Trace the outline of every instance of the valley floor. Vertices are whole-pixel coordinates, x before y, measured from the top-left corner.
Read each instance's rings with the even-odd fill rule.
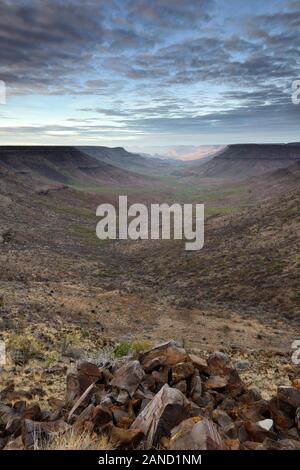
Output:
[[[101,354],[114,350],[116,344],[138,344],[144,348],[174,338],[189,351],[199,354],[219,350],[229,353],[234,362],[248,359],[249,363],[242,375],[247,384],[259,388],[265,397],[273,395],[277,384],[289,383],[289,375],[296,369],[291,360],[291,346],[299,331],[299,304],[297,299],[299,282],[299,223],[297,211],[300,196],[297,191],[286,196],[280,209],[272,204],[257,208],[255,204],[256,192],[250,202],[249,190],[239,190],[217,189],[217,194],[210,193],[208,208],[220,207],[225,192],[234,210],[229,213],[209,214],[206,237],[209,249],[191,259],[178,243],[100,242],[96,238],[94,208],[103,200],[115,197],[63,188],[41,196],[21,180],[17,190],[13,179],[8,177],[1,194],[2,212],[1,218],[2,240],[0,255],[0,286],[1,336],[7,343],[8,361],[1,374],[0,389],[13,381],[25,396],[49,403],[65,393],[65,371],[80,357]],[[236,207],[242,202],[241,191],[247,208]],[[279,221],[285,222],[282,231],[277,230]]]

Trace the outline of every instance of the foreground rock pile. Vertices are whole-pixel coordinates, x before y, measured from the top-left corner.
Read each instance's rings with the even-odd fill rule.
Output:
[[[148,351],[139,354],[138,360],[127,359],[116,365],[105,364],[101,367],[89,362],[77,363],[76,370],[68,373],[66,397],[64,401],[57,400],[55,411],[42,411],[38,404],[29,404],[24,401],[17,401],[13,387],[8,387],[0,393],[0,449],[35,449],[37,439],[46,442],[55,436],[74,430],[80,433],[89,433],[94,441],[105,435],[113,448],[130,449],[141,448],[145,449],[157,448],[174,450],[275,449],[300,449],[300,379],[295,378],[290,386],[280,386],[276,396],[269,401],[264,401],[256,390],[246,388],[236,369],[231,366],[230,359],[224,353],[216,352],[209,356],[207,360],[187,353],[173,342],[168,342]]]

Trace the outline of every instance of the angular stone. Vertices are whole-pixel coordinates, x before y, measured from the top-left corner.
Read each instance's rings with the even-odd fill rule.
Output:
[[[268,403],[264,400],[259,400],[261,401],[251,403],[246,406],[242,406],[242,407],[239,411],[239,415],[245,420],[249,421],[256,422],[260,421],[264,419],[266,415],[269,415],[269,408]]]
[[[213,409],[212,415],[213,421],[217,423],[221,428],[223,428],[231,424],[232,423],[232,419],[229,416],[225,411],[219,409],[215,409],[214,411]]]
[[[143,367],[146,373],[150,373],[155,370],[159,369],[161,367],[166,365],[166,361],[164,357],[163,356],[159,356],[154,358],[144,365]]]
[[[249,421],[245,423],[245,428],[251,440],[253,441],[262,443],[266,438],[275,439],[276,439],[276,435],[274,432],[268,431],[260,426],[259,424],[250,422]]]
[[[239,371],[243,371],[249,369],[251,366],[251,364],[249,360],[242,360],[236,363],[235,364],[235,368]]]
[[[300,378],[296,378],[292,380],[292,386],[295,388],[300,389]]]
[[[134,419],[128,416],[124,416],[120,418],[117,423],[116,422],[117,427],[125,429],[129,429],[132,424],[134,420]]]
[[[198,405],[200,401],[202,404],[202,383],[198,368],[196,369],[191,379],[190,384],[190,399]]]
[[[206,418],[196,417],[183,420],[179,425],[172,429],[169,447],[170,450],[223,450],[226,448],[223,440],[218,432],[216,426]]]
[[[144,378],[145,374],[138,360],[134,360],[127,363],[117,370],[114,377],[111,382],[111,385],[118,388],[122,390],[126,390],[131,397],[132,397]]]
[[[156,390],[156,382],[154,377],[150,374],[146,374],[143,379],[142,384],[143,389],[145,389],[145,388],[151,391],[151,392],[155,392]]]
[[[266,438],[263,442],[260,448],[262,450],[300,450],[300,442],[296,440],[289,439],[285,439],[278,441],[276,441],[272,439]]]
[[[211,375],[228,375],[228,374],[231,370],[232,369],[229,357],[225,354],[221,352],[214,352],[214,353],[210,355],[207,361],[209,371]]]
[[[229,378],[226,376],[221,376],[213,375],[208,378],[208,380],[204,383],[206,391],[207,390],[221,390],[225,388],[227,386]]]
[[[102,405],[97,405],[97,406],[93,408],[91,415],[91,421],[93,422],[94,426],[94,430],[95,432],[99,431],[101,427],[113,420],[113,415],[111,411],[106,407]]]
[[[172,381],[174,384],[186,379],[193,375],[194,371],[194,367],[192,363],[190,362],[184,362],[176,364],[172,368]]]
[[[69,372],[67,375],[66,396],[66,404],[71,403],[81,395],[80,390],[80,386],[78,374],[72,373],[74,372]]]
[[[80,390],[80,394],[81,396],[90,385],[99,381],[103,380],[103,373],[96,365],[86,361],[77,364],[78,376]]]
[[[228,394],[233,397],[238,397],[245,392],[245,386],[238,373],[235,369],[232,369],[229,373],[227,387],[226,385],[225,393]]]
[[[274,423],[272,419],[267,419],[260,421],[255,424],[257,424],[262,428],[268,431],[270,431],[272,428]]]
[[[157,443],[162,436],[169,436],[172,428],[189,416],[190,405],[187,399],[180,391],[170,387],[166,383],[159,392],[154,397],[151,401],[142,411],[131,426],[132,429],[140,429],[144,432],[146,439],[146,445],[148,449],[157,444]]]
[[[154,377],[155,382],[155,386],[157,390],[160,390],[162,386],[168,383],[169,375],[170,371],[170,367],[169,366],[165,366],[165,367],[158,371],[158,370],[153,371],[152,374],[153,379]]]
[[[179,390],[185,395],[186,395],[187,391],[187,384],[185,380],[183,380],[173,385],[173,388],[175,388]]]
[[[206,360],[198,356],[193,354],[189,354],[189,359],[187,360],[193,364],[194,368],[198,369],[200,373],[208,373],[208,365]]]
[[[111,430],[110,437],[109,441],[114,447],[121,448],[133,449],[137,447],[143,438],[144,434],[142,430],[138,429],[124,429],[113,426]]]
[[[164,358],[166,365],[172,366],[178,363],[188,361],[188,356],[185,350],[181,348],[173,341],[169,341],[158,346],[148,351],[139,354],[139,360],[143,367],[147,366],[153,359],[159,357]]]
[[[78,429],[82,428],[87,421],[91,421],[92,411],[93,413],[94,408],[95,408],[93,404],[90,404],[90,405],[83,409],[79,415],[77,417],[74,423],[74,427],[77,429]]]
[[[277,398],[283,402],[288,404],[294,408],[296,408],[300,407],[300,389],[294,388],[295,387],[283,386],[279,386],[277,392]]]
[[[222,429],[223,433],[230,439],[237,439],[238,437],[238,430],[233,422],[229,424]]]

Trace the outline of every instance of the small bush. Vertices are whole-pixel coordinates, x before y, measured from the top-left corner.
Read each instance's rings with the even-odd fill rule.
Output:
[[[128,342],[124,341],[124,342],[119,343],[114,350],[114,355],[119,358],[124,356],[131,355],[137,355],[137,354],[150,348],[151,347],[151,343],[146,341],[134,342]]]
[[[28,334],[19,334],[15,333],[10,336],[8,343],[8,350],[10,353],[12,360],[17,364],[22,365],[26,364],[29,360],[33,359],[37,359],[42,360],[44,357],[44,348],[42,344],[37,339],[32,336]]]

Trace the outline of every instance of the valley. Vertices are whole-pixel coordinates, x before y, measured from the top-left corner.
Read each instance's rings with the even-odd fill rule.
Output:
[[[199,177],[190,179],[185,176],[178,176],[178,168],[164,162],[162,171],[160,162],[152,161],[151,177],[133,172],[131,161],[128,169],[100,162],[95,171],[93,158],[72,149],[62,149],[65,158],[61,160],[61,149],[20,149],[12,155],[4,147],[0,151],[0,193],[1,215],[0,285],[1,337],[7,343],[8,361],[1,374],[1,388],[13,381],[27,393],[34,385],[42,387],[43,395],[40,400],[45,403],[64,394],[65,384],[60,377],[76,358],[113,350],[117,344],[135,344],[154,345],[169,338],[175,339],[192,353],[208,353],[217,349],[226,352],[235,360],[248,359],[252,366],[244,373],[247,384],[258,387],[267,397],[273,393],[277,383],[286,383],[293,368],[290,358],[290,347],[299,330],[300,313],[299,282],[300,224],[299,215],[300,197],[299,182],[300,168],[296,161],[283,168],[254,177],[251,171],[244,180]],[[96,207],[103,202],[117,203],[119,194],[128,194],[128,203],[177,202],[205,202],[205,247],[198,252],[186,252],[182,240],[101,241],[96,238]],[[121,166],[126,168],[126,157]],[[53,372],[45,375],[45,369]]]

